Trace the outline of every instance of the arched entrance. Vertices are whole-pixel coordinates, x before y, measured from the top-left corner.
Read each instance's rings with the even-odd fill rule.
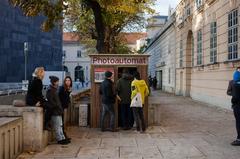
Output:
[[[190,30],[188,33],[187,39],[186,50],[186,89],[185,96],[190,96],[191,90],[191,81],[192,67],[194,63],[194,47],[193,49],[194,45],[193,44],[194,40],[192,31]]]
[[[68,72],[68,67],[67,66],[63,66],[63,71]]]
[[[78,81],[83,81],[84,79],[84,71],[82,66],[76,66],[75,69],[75,81],[80,80]]]

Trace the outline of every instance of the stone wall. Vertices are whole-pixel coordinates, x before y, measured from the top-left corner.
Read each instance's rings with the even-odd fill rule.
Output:
[[[0,117],[22,117],[23,121],[23,150],[26,151],[40,151],[45,147],[47,146],[48,142],[48,133],[47,131],[43,131],[43,109],[40,107],[16,107],[9,105],[1,105],[0,108]]]
[[[13,95],[8,95],[0,96],[0,108],[2,104],[3,105],[12,105],[14,100],[17,100],[15,99],[20,100],[25,100],[25,94],[11,94]]]
[[[23,148],[23,131],[22,119],[21,117],[17,118],[12,118],[0,117],[0,158],[3,159],[11,159],[15,158],[22,152]]]

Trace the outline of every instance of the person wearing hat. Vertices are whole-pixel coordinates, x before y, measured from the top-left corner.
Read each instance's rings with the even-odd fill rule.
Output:
[[[99,92],[102,97],[102,108],[101,117],[100,121],[101,131],[105,131],[106,130],[104,126],[105,120],[107,113],[111,114],[110,115],[110,131],[114,132],[115,130],[116,132],[115,125],[115,113],[114,106],[116,95],[114,92],[114,88],[112,80],[112,77],[113,73],[109,71],[106,71],[105,74],[105,80],[101,83],[100,90]]]
[[[229,81],[229,84],[227,92],[228,95],[232,96],[231,102],[232,104],[233,113],[235,118],[237,135],[236,140],[234,140],[231,144],[231,145],[236,146],[240,146],[240,67],[237,67],[236,71],[233,74],[233,80]]]
[[[65,137],[63,130],[63,125],[62,121],[63,109],[59,97],[57,89],[58,91],[59,82],[59,78],[55,76],[49,76],[51,84],[48,89],[47,92],[46,97],[47,95],[47,108],[51,114],[51,116],[52,126],[55,132],[56,139],[58,143],[58,144],[62,144],[64,145],[70,143],[70,140]]]

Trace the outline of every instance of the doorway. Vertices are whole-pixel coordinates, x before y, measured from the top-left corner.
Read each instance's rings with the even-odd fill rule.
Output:
[[[163,90],[162,89],[162,82],[163,84],[162,77],[162,70],[158,70],[160,71],[156,71],[157,85],[157,89]]]
[[[133,77],[134,73],[138,71],[137,68],[138,67],[118,67],[118,75],[117,79],[120,80],[118,79],[122,78],[123,73],[125,73],[129,74],[129,80],[131,81],[135,78]],[[122,119],[121,106],[119,101],[117,105],[117,111],[119,112],[115,113],[118,115],[118,122],[117,122],[119,127],[123,127]],[[131,85],[129,89],[129,90],[126,91],[126,93],[130,91],[131,93]],[[132,117],[131,121],[132,120],[133,122],[133,115],[131,111]],[[130,99],[130,96],[129,97]]]

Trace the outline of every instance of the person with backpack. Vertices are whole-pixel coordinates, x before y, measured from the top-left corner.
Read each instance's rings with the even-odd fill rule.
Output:
[[[49,76],[51,84],[48,89],[47,92],[46,97],[47,95],[47,105],[48,109],[51,113],[51,116],[52,126],[55,132],[55,136],[58,144],[60,144],[65,145],[70,143],[71,141],[65,137],[63,130],[63,124],[62,120],[63,110],[60,99],[59,98],[58,92],[59,78],[55,76]]]
[[[237,136],[236,140],[234,140],[231,144],[231,145],[236,146],[240,146],[240,68],[239,66],[235,72],[234,72],[233,76],[233,80],[229,81],[229,85],[227,90],[227,94],[231,96],[232,96],[231,103],[232,103],[232,107],[234,115],[236,122],[236,126]]]
[[[134,117],[135,122],[136,120],[137,131],[141,132],[139,133],[144,133],[146,129],[146,125],[145,125],[143,109],[145,100],[145,97],[149,95],[149,90],[147,85],[145,81],[143,80],[141,80],[139,72],[136,72],[134,75],[134,79],[131,84],[132,93],[131,94],[131,107],[133,111]]]
[[[105,74],[105,78],[103,82],[101,84],[99,92],[102,97],[102,108],[101,117],[100,121],[101,131],[105,131],[106,130],[104,126],[105,120],[108,113],[110,114],[110,131],[114,132],[116,131],[115,126],[115,112],[114,107],[116,95],[114,92],[114,88],[112,78],[113,73],[109,71],[106,71]]]

